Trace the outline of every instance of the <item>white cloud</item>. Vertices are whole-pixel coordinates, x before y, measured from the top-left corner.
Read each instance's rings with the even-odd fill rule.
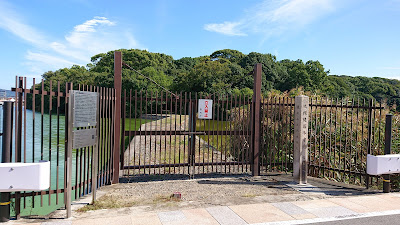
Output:
[[[208,31],[220,33],[231,36],[246,36],[246,34],[242,32],[241,33],[240,27],[241,23],[239,22],[223,22],[225,23],[217,24],[206,24],[204,27],[204,29]]]
[[[263,2],[245,11],[244,16],[237,21],[220,23],[208,24],[204,25],[204,29],[213,32],[215,32],[227,35],[244,35],[252,33],[261,33],[266,35],[267,37],[273,35],[279,35],[288,30],[299,29],[315,21],[325,15],[333,11],[334,11],[333,0],[285,0],[281,1],[273,0],[264,0]]]
[[[35,45],[42,46],[46,44],[46,39],[44,35],[32,27],[24,23],[23,19],[12,9],[12,6],[3,1],[0,1],[0,28],[1,28],[11,33],[25,41]]]
[[[25,56],[26,61],[22,63],[30,73],[37,73],[37,77],[49,70],[55,70],[66,67],[69,67],[75,64],[80,65],[85,65],[90,62],[90,58],[96,54],[122,48],[142,48],[136,40],[131,32],[126,31],[126,27],[118,27],[116,22],[112,21],[105,17],[100,17],[96,16],[92,19],[85,21],[81,24],[75,25],[70,32],[65,32],[65,36],[53,41],[44,33],[30,25],[22,19],[22,16],[17,13],[10,4],[0,1],[0,29],[3,29],[13,34],[23,40],[31,44],[31,49],[28,49]]]
[[[48,65],[55,65],[52,67],[55,67],[57,69],[61,67],[66,67],[70,65],[77,64],[73,62],[65,59],[64,58],[56,57],[56,56],[44,53],[32,52],[28,50],[28,51],[25,57],[29,60],[35,62],[39,62],[44,63]]]

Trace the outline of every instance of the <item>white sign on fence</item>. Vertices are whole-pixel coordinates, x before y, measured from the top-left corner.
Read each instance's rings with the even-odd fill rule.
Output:
[[[209,99],[199,99],[198,104],[198,118],[201,119],[212,119],[212,105],[213,101]]]

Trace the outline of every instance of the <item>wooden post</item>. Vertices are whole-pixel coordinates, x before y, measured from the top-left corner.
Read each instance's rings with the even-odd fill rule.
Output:
[[[252,140],[253,157],[252,164],[252,176],[259,176],[260,174],[260,141],[261,137],[260,128],[260,119],[261,97],[261,86],[262,82],[261,78],[262,74],[262,65],[263,64],[259,63],[255,65],[254,70],[254,79],[253,98],[252,103],[253,107],[252,114],[253,119],[252,130],[253,137]]]
[[[120,183],[119,182],[120,159],[120,148],[121,126],[120,124],[121,120],[121,100],[122,78],[122,55],[120,51],[114,51],[114,77],[115,99],[115,104],[114,131],[114,143],[113,150],[114,148],[113,157],[113,171],[112,184]]]
[[[299,182],[299,184],[307,184],[308,156],[308,116],[309,100],[308,96],[295,96],[295,101],[294,136],[294,148],[293,171],[293,175],[295,180]]]

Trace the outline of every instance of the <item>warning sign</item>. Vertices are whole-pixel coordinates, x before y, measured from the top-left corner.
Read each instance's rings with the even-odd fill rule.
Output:
[[[209,99],[199,99],[198,104],[198,118],[201,119],[212,119],[212,105],[213,101]]]

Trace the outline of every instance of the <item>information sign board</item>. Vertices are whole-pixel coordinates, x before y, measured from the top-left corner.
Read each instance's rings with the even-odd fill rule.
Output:
[[[209,99],[199,99],[198,104],[198,118],[201,119],[212,119],[212,114],[213,116],[212,109],[213,100]]]
[[[97,105],[98,93],[94,92],[78,91],[73,91],[73,127],[81,127],[96,126],[97,109]]]
[[[73,149],[84,148],[82,147],[92,146],[96,144],[96,135],[97,137],[96,130],[98,129],[94,128],[92,128],[90,129],[74,130],[73,133]]]

